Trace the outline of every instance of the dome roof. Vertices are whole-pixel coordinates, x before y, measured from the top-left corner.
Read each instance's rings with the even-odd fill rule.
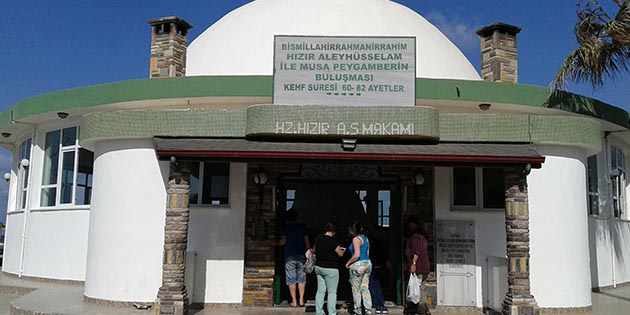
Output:
[[[273,67],[274,35],[353,36],[416,36],[416,77],[474,80],[480,80],[479,74],[458,48],[435,27],[424,18],[410,9],[397,3],[387,0],[256,0],[230,12],[206,30],[190,44],[188,49],[186,71],[188,76],[205,75],[272,75]]]

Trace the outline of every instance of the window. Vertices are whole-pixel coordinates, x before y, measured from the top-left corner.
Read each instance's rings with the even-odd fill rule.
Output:
[[[189,203],[199,205],[209,205],[220,206],[229,204],[229,163],[201,162],[193,165],[191,173]]]
[[[378,190],[378,227],[389,227],[390,223],[390,219],[391,197],[391,190]]]
[[[459,210],[501,209],[504,209],[505,205],[504,170],[500,168],[484,168],[462,167],[456,167],[452,169],[452,205],[454,209]]]
[[[366,213],[367,213],[368,206],[367,205],[367,190],[356,190],[355,192],[357,195],[362,205],[365,214]]]
[[[296,190],[294,189],[287,189],[286,192],[286,206],[285,208],[287,211],[294,207],[295,199]]]
[[[610,147],[611,169],[612,195],[613,203],[613,212],[615,217],[620,218],[624,215],[625,211],[625,157],[623,152],[619,149],[613,146]]]
[[[40,206],[45,207],[49,207],[61,205],[86,205],[90,204],[92,185],[93,163],[93,152],[78,147],[78,127],[70,127],[65,129],[48,132],[45,139],[43,169],[40,202]]]
[[[587,170],[588,192],[588,207],[590,215],[599,215],[599,196],[598,183],[597,160],[597,155],[590,156],[587,161]]]
[[[18,182],[20,186],[18,193],[19,195],[17,199],[19,203],[18,209],[25,209],[27,205],[28,192],[29,184],[29,164],[24,165],[22,162],[24,160],[30,161],[32,143],[32,139],[29,138],[20,144],[17,163],[18,175]]]

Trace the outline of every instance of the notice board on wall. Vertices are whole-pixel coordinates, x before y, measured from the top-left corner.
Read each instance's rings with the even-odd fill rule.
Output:
[[[475,230],[475,225],[473,221],[436,221],[436,247],[438,295],[438,304],[445,306],[477,306],[477,301],[476,282],[477,284]]]
[[[273,103],[284,105],[350,105],[363,106],[370,105],[389,106],[415,106],[416,53],[415,37],[394,37],[296,36],[276,35],[274,41],[274,86]]]

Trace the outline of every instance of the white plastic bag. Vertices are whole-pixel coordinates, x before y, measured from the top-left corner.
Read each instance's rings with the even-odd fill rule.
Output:
[[[409,282],[408,283],[406,299],[407,301],[412,303],[417,304],[420,302],[421,298],[421,288],[422,280],[415,274],[410,274]]]

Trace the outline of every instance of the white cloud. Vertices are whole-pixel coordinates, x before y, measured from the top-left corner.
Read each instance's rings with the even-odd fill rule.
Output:
[[[457,17],[448,17],[437,11],[432,11],[425,17],[451,40],[461,51],[469,51],[475,49],[479,49],[479,39],[475,32],[476,28],[471,24]]]

